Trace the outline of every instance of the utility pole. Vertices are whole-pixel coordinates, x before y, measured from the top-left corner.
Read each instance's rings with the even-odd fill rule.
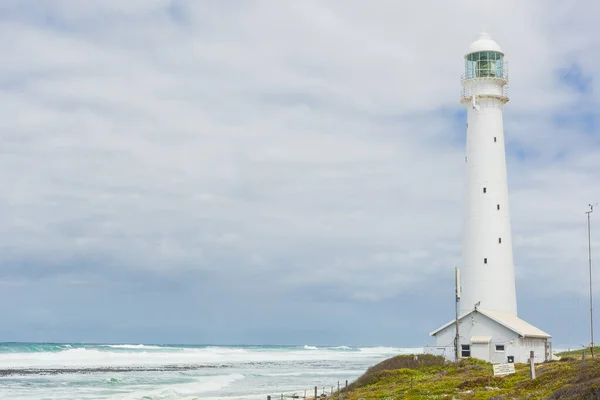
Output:
[[[592,359],[594,356],[594,340],[593,317],[593,302],[592,279],[592,266],[591,243],[591,230],[590,215],[594,209],[594,205],[589,204],[590,210],[586,212],[587,216],[588,234],[588,244],[589,266],[589,275],[590,297],[590,328],[591,340],[590,349]]]
[[[455,344],[455,361],[458,362],[460,357],[459,348],[460,348],[459,331],[459,306],[461,290],[460,283],[460,269],[457,267],[455,267],[455,325],[456,329]]]

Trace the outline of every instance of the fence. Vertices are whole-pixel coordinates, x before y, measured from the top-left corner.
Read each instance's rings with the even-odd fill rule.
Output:
[[[314,386],[314,390],[312,389],[293,392],[282,393],[278,395],[267,395],[267,400],[290,399],[315,400],[322,398],[327,398],[334,399],[336,394],[338,399],[343,399],[343,395],[348,389],[348,380],[346,380],[343,388],[338,380],[337,385],[337,390],[334,392],[335,386],[323,386],[325,387]]]

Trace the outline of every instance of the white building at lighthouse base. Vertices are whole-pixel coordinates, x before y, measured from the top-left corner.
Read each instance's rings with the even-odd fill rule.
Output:
[[[474,310],[459,317],[459,357],[473,357],[493,363],[505,363],[509,362],[522,363],[528,362],[532,350],[534,354],[534,362],[538,363],[552,360],[551,336],[514,315],[498,311],[475,308]],[[452,360],[455,358],[455,350],[454,341],[456,334],[455,321],[451,321],[429,334],[435,338],[436,344],[425,348],[425,353],[440,355]]]

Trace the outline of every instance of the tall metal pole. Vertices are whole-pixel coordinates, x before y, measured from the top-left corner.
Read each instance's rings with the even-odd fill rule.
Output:
[[[456,329],[455,344],[455,361],[458,362],[460,355],[459,350],[460,346],[459,331],[459,313],[460,291],[460,270],[455,266],[455,325]]]
[[[590,215],[593,211],[594,205],[590,204],[589,203],[590,211],[586,212],[587,216],[588,230],[588,243],[589,265],[589,275],[590,297],[590,323],[591,345],[590,343],[591,349],[591,357],[594,358],[594,341],[593,318],[593,302],[592,279],[592,266],[591,243],[591,228]]]

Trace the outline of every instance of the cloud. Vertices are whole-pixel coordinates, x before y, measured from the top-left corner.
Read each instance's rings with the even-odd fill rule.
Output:
[[[482,28],[489,30],[504,49],[510,64],[511,98],[505,113],[513,238],[520,296],[535,304],[550,293],[580,297],[586,262],[585,205],[600,198],[598,115],[598,29],[591,19],[597,4],[546,6],[543,1],[432,2],[409,6],[386,0],[371,8],[360,1],[280,3],[267,2],[113,1],[82,3],[66,0],[38,3],[7,2],[1,15],[0,34],[4,56],[0,67],[2,152],[0,178],[4,185],[0,200],[0,275],[15,291],[46,287],[33,295],[34,303],[56,304],[44,312],[24,301],[29,317],[10,314],[17,334],[44,315],[61,320],[85,287],[101,295],[85,304],[101,313],[115,312],[115,302],[186,304],[201,315],[218,316],[223,331],[212,330],[200,320],[196,325],[207,341],[219,341],[220,333],[246,324],[242,303],[256,316],[266,308],[275,319],[284,317],[286,306],[305,316],[326,305],[313,299],[327,293],[339,300],[337,323],[382,307],[387,311],[372,321],[398,318],[416,291],[445,291],[460,257],[464,168],[464,112],[459,102],[463,52]],[[419,321],[444,321],[450,316],[425,297],[418,309],[433,311]],[[148,315],[129,328],[153,327]],[[552,327],[551,313],[544,313],[541,324]],[[138,297],[113,297],[125,288]],[[53,289],[63,291],[64,301],[53,300]],[[334,325],[326,327],[322,337],[333,338]],[[184,310],[167,315],[185,321]],[[255,330],[251,337],[277,339]],[[289,293],[305,295],[290,300]],[[280,308],[267,308],[274,300]]]

